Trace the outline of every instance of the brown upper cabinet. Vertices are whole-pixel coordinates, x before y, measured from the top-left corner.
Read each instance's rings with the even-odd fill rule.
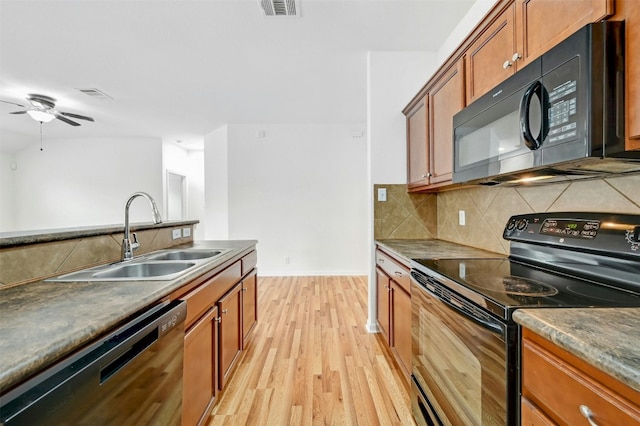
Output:
[[[615,4],[615,10],[616,14],[611,19],[625,21],[625,88],[625,106],[626,114],[625,118],[626,128],[626,150],[640,150],[640,3],[635,0],[617,0]]]
[[[498,2],[510,5],[489,22],[486,27],[466,51],[466,69],[468,78],[467,97],[469,103],[486,93],[498,84],[588,23],[602,20],[612,15],[614,9],[613,0],[569,0],[565,1],[543,0],[515,0],[515,2]]]
[[[410,106],[408,110],[405,110],[407,131],[407,152],[408,156],[407,171],[407,180],[409,189],[421,188],[428,185],[429,180],[428,169],[429,165],[428,132],[428,99],[426,95],[419,98],[416,103]]]
[[[404,110],[407,118],[408,186],[410,191],[418,191],[431,190],[449,184],[452,178],[453,162],[453,115],[461,110],[465,105],[464,67],[462,61],[458,61],[432,81],[427,88],[426,93]]]
[[[451,184],[453,165],[453,115],[486,93],[532,61],[587,24],[607,19],[626,20],[626,37],[625,56],[626,150],[640,149],[640,8],[636,0],[499,0],[403,111],[406,116],[407,128],[407,187],[409,192],[430,192],[443,189]]]

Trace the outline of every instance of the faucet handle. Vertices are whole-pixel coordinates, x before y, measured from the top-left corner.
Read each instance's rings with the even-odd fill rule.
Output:
[[[132,240],[130,244],[131,252],[132,252],[138,248],[139,248],[140,244],[138,241],[137,234],[136,232],[132,233]]]

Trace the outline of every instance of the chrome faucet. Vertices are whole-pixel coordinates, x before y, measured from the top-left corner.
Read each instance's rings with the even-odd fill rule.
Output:
[[[122,246],[122,261],[128,260],[133,258],[133,253],[139,246],[136,233],[132,233],[132,238],[130,237],[129,216],[129,209],[133,200],[138,197],[143,197],[147,199],[152,207],[153,219],[154,223],[157,224],[162,223],[162,220],[156,204],[153,198],[148,194],[144,192],[135,192],[128,200],[125,207],[125,213],[124,236]]]

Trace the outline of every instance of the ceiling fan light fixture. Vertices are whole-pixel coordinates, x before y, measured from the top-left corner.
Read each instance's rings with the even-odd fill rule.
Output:
[[[34,110],[30,110],[26,112],[35,120],[39,122],[47,123],[53,120],[55,117],[54,115],[50,113],[45,111]]]

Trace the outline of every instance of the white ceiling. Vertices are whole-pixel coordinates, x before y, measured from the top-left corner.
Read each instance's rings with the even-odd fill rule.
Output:
[[[257,0],[38,0],[0,0],[0,99],[25,104],[27,93],[39,93],[59,99],[55,109],[95,117],[96,123],[81,122],[82,127],[72,127],[58,120],[43,125],[44,138],[119,136],[148,136],[182,140],[188,145],[225,123],[366,123],[366,51],[436,51],[475,0],[301,0],[301,18],[263,18]],[[39,140],[39,123],[25,115],[7,115],[20,108],[0,102],[0,131],[4,150],[18,150],[17,142]],[[99,101],[80,92],[78,88],[97,88],[113,98]]]

